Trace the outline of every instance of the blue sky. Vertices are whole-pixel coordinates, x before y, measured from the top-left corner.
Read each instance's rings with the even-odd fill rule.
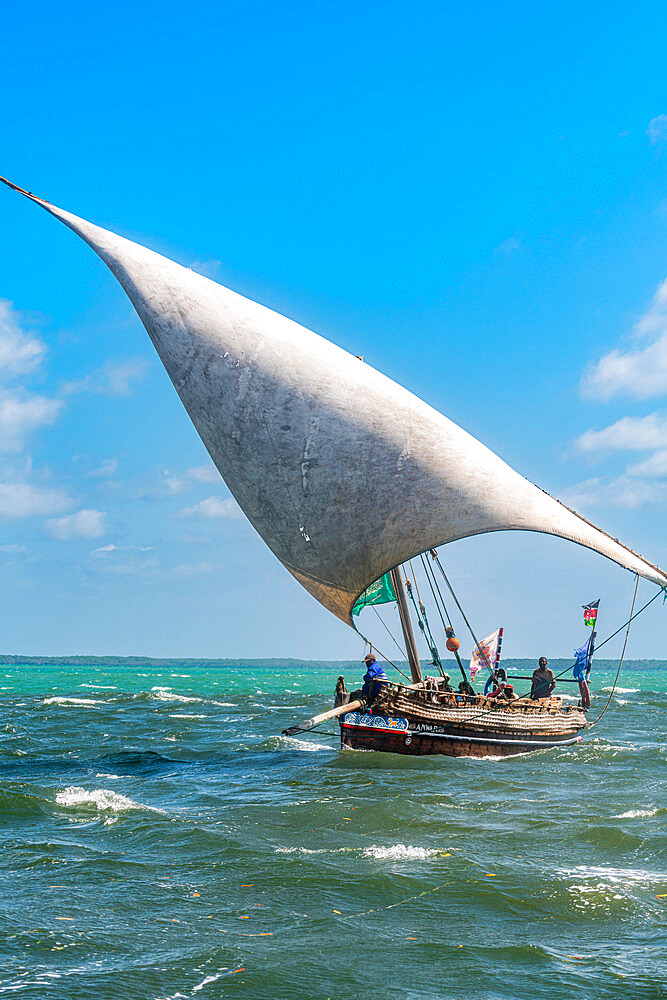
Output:
[[[0,76],[3,98],[1,173],[57,204],[180,261],[314,329],[396,379],[484,441],[514,467],[658,564],[666,567],[667,451],[667,102],[664,68],[665,9],[657,4],[611,5],[299,4],[193,4],[32,5],[29,19],[15,6],[5,12]],[[315,604],[275,561],[229,499],[124,293],[90,250],[54,220],[10,191],[1,191],[0,272],[0,650],[8,652],[231,656],[354,657],[364,652],[359,639]],[[568,655],[582,640],[580,604],[601,595],[601,630],[622,621],[631,601],[632,577],[609,562],[557,539],[508,534],[457,542],[442,552],[480,633],[504,624],[506,655]],[[657,601],[632,634],[630,656],[661,656],[664,613]]]

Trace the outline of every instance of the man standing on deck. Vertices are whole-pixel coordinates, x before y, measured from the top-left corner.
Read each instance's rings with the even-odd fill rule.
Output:
[[[539,700],[549,698],[555,686],[555,676],[552,670],[548,666],[548,662],[546,657],[540,657],[538,664],[538,669],[535,670],[532,676],[531,700]]]

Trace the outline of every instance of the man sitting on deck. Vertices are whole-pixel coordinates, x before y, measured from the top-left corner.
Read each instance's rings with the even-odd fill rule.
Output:
[[[546,699],[550,697],[555,685],[555,676],[552,670],[548,666],[548,662],[546,657],[540,657],[538,664],[538,669],[535,670],[532,676],[531,700],[537,700]]]
[[[498,700],[514,701],[518,700],[518,696],[515,694],[514,689],[512,684],[505,684],[501,692],[497,696]]]

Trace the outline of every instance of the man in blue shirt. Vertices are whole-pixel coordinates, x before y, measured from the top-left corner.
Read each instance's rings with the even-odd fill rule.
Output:
[[[367,655],[364,659],[367,669],[363,679],[364,683],[360,693],[369,706],[375,699],[383,686],[388,684],[388,679],[384,670],[376,661],[375,657],[372,653]]]

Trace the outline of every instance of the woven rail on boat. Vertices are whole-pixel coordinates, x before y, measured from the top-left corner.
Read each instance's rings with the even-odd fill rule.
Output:
[[[396,714],[427,723],[440,725],[453,724],[469,729],[511,733],[531,731],[547,734],[561,734],[577,732],[586,725],[585,715],[577,709],[564,710],[559,708],[525,704],[513,707],[490,703],[485,705],[457,706],[430,703],[422,699],[396,692],[381,692],[373,706],[373,712],[381,714]]]

